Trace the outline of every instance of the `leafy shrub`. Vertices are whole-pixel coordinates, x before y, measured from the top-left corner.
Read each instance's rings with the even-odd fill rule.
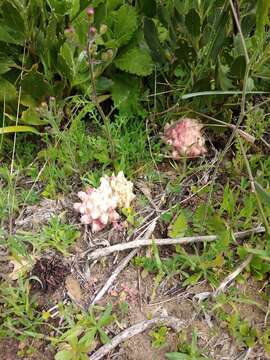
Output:
[[[247,68],[245,54],[238,31],[233,20],[229,3],[220,0],[199,2],[173,0],[160,2],[155,0],[140,0],[134,5],[121,0],[94,0],[91,5],[95,10],[93,26],[97,29],[94,47],[94,75],[100,103],[111,97],[116,108],[123,114],[144,116],[141,100],[151,93],[170,92],[164,96],[158,96],[153,105],[162,109],[167,105],[179,101],[181,94],[190,91],[237,90],[241,89],[243,77]],[[85,0],[62,1],[56,0],[14,0],[2,0],[0,7],[0,102],[5,102],[8,122],[14,123],[18,97],[21,104],[20,123],[31,125],[44,125],[44,119],[38,107],[48,96],[61,98],[78,92],[90,98],[92,93],[90,82],[89,67],[86,50],[89,24],[86,12],[89,2]],[[268,90],[269,86],[264,78],[269,66],[268,52],[268,35],[264,36],[269,4],[265,1],[259,2],[251,1],[240,5],[241,23],[247,49],[251,58],[248,90]],[[212,97],[206,101],[208,106],[223,99]],[[34,131],[30,127],[19,131]],[[153,97],[146,100],[151,104]]]

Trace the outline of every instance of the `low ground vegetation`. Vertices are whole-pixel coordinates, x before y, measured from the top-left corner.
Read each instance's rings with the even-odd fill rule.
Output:
[[[0,352],[7,359],[54,359],[58,360],[137,359],[270,359],[269,303],[270,237],[270,150],[269,5],[267,0],[258,1],[124,0],[63,1],[53,0],[2,0],[0,4],[0,161]],[[110,192],[110,207],[87,210],[85,203],[101,195],[100,181],[111,181],[122,171],[134,195],[120,205]],[[188,135],[183,137],[183,124],[191,123],[196,124],[195,144],[188,144]]]

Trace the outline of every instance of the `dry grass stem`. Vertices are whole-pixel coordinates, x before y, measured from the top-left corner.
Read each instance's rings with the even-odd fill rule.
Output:
[[[223,293],[230,283],[231,284],[234,279],[248,266],[252,259],[253,255],[249,255],[245,261],[237,268],[223,280],[219,287],[215,290],[212,296],[215,298],[217,296],[218,296],[222,291]]]
[[[117,251],[122,251],[151,245],[154,243],[159,246],[174,245],[178,244],[185,245],[190,243],[194,243],[207,241],[208,242],[217,240],[220,237],[217,235],[209,235],[205,236],[200,236],[184,237],[176,238],[154,239],[147,239],[147,238],[131,241],[127,243],[123,243],[114,245],[103,249],[98,249],[88,254],[88,259],[92,261],[109,255]],[[242,239],[246,237],[250,236],[254,234],[260,234],[265,232],[265,228],[260,226],[259,227],[244,231],[234,233],[233,235],[235,239]]]
[[[113,338],[110,343],[106,344],[96,351],[93,355],[89,356],[89,360],[98,360],[102,359],[110,352],[123,342],[129,339],[134,336],[139,334],[153,327],[153,326],[161,324],[172,328],[175,332],[179,332],[183,328],[187,327],[188,323],[186,321],[182,321],[175,317],[169,316],[160,316],[162,317],[157,317],[150,320],[145,320],[132,326]]]

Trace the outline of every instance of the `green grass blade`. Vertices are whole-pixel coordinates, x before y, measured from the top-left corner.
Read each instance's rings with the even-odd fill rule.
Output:
[[[260,195],[261,200],[263,200],[264,201],[266,205],[270,206],[270,193],[265,190],[260,184],[255,181],[254,180],[255,189],[257,190],[259,197]]]
[[[182,95],[180,99],[185,100],[191,98],[200,96],[219,95],[237,95],[242,94],[242,91],[235,91],[231,90],[226,91],[222,91],[216,90],[218,91],[206,91],[191,93]],[[246,94],[267,94],[270,92],[260,91],[246,91]]]
[[[38,135],[41,134],[35,128],[31,126],[27,126],[17,125],[18,126],[13,126],[1,127],[0,130],[0,134],[14,133],[23,132],[29,132],[34,133]]]

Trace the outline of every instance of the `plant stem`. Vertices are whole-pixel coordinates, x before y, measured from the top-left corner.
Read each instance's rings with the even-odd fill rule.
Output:
[[[115,151],[114,142],[111,134],[110,127],[110,123],[109,119],[105,114],[102,108],[99,103],[96,89],[96,85],[94,72],[94,68],[93,64],[94,60],[91,54],[91,48],[93,44],[93,39],[91,38],[90,31],[88,33],[87,52],[89,67],[90,79],[92,87],[92,97],[95,105],[104,123],[106,136],[110,146],[111,158],[113,161],[115,158]]]
[[[241,41],[245,55],[247,65],[250,61],[247,49],[245,42],[245,41],[241,27],[238,17],[237,10],[232,0],[230,0],[230,4],[233,14],[235,23],[237,27],[241,40]]]
[[[258,206],[265,228],[267,234],[270,235],[270,227],[266,216],[260,199],[257,192],[256,187],[255,189],[254,179],[250,166],[242,141],[242,140],[238,135],[238,139],[243,156],[244,157],[245,163],[248,173],[251,185],[251,189],[252,191],[255,195]]]

